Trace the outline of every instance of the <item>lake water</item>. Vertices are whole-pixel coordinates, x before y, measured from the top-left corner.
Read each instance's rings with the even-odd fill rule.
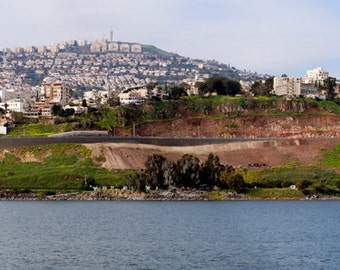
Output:
[[[1,227],[0,234],[0,269],[340,269],[340,201],[259,201],[225,202],[73,202],[0,202]]]

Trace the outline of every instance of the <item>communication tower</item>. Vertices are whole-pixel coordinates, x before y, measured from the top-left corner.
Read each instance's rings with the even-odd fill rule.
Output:
[[[111,29],[110,34],[110,42],[113,42],[113,31]]]

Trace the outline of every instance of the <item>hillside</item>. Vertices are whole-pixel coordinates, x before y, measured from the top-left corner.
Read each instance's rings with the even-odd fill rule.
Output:
[[[83,190],[87,181],[92,181],[100,186],[121,187],[136,176],[136,171],[144,170],[148,157],[157,154],[176,162],[186,154],[192,155],[198,158],[201,165],[206,161],[210,153],[217,156],[222,164],[230,165],[243,177],[247,184],[246,196],[254,198],[301,198],[305,195],[322,194],[332,196],[339,195],[340,177],[340,109],[338,103],[331,101],[312,101],[299,99],[291,101],[278,98],[210,97],[206,98],[188,97],[172,102],[155,102],[142,106],[120,107],[107,107],[79,117],[60,119],[55,119],[59,124],[53,124],[53,118],[40,123],[18,125],[11,133],[15,135],[26,134],[26,136],[43,136],[68,130],[106,129],[113,136],[108,138],[111,142],[90,143],[76,137],[69,143],[48,144],[44,143],[37,145],[6,148],[0,151],[1,167],[0,176],[0,189],[31,190],[48,193]],[[146,144],[142,141],[134,142],[134,138],[148,137],[151,142],[154,137],[196,138],[200,137],[200,141],[207,141],[203,137],[238,138],[224,142],[185,146],[173,146]],[[120,143],[114,142],[116,136],[128,136],[130,140]],[[301,189],[290,191],[289,185],[300,185]],[[259,185],[264,189],[254,189]]]
[[[140,107],[122,107],[109,110],[103,113],[103,118],[95,124],[108,130],[114,135],[123,136],[130,136],[134,134],[138,136],[183,137],[215,137],[232,138],[236,137],[251,138],[340,138],[340,106],[336,102],[328,101],[319,102],[304,100],[289,101],[275,97],[269,98],[240,97],[236,98],[224,97],[210,97],[206,98],[188,97],[176,102],[151,103]]]
[[[13,87],[17,89],[25,89],[25,94],[31,90],[33,97],[36,91],[35,87],[41,84],[42,80],[48,76],[52,76],[67,83],[77,97],[84,91],[91,90],[123,90],[144,85],[151,81],[156,81],[161,85],[167,84],[172,85],[179,84],[186,80],[203,80],[208,77],[219,75],[226,76],[246,81],[252,81],[266,79],[269,75],[263,75],[248,71],[243,71],[229,65],[210,60],[194,59],[165,51],[152,45],[138,44],[127,42],[112,42],[101,40],[94,40],[87,44],[78,42],[58,44],[39,50],[32,45],[29,49],[7,50],[0,53],[0,85],[5,85],[10,81]]]
[[[248,138],[250,141],[186,147],[164,147],[152,145],[132,144],[89,144],[85,146],[91,149],[94,157],[101,151],[105,156],[105,162],[101,165],[108,170],[133,169],[142,169],[148,156],[156,153],[177,161],[183,154],[191,154],[196,156],[203,162],[211,152],[219,156],[222,163],[251,170],[261,170],[289,164],[298,164],[302,166],[319,165],[325,151],[335,148],[340,141],[340,106],[334,102],[318,102],[302,100],[289,101],[276,98],[208,98],[204,99],[194,98],[188,98],[176,103],[151,104],[141,107],[124,108],[118,116],[125,116],[126,127],[114,127],[115,136],[130,136],[134,133],[138,136],[148,136],[188,138],[197,137]],[[252,138],[263,138],[263,141],[250,140]]]

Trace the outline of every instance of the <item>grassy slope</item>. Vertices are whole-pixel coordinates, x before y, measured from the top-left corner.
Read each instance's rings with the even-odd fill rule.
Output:
[[[74,144],[61,144],[59,145],[48,145],[32,147],[22,147],[15,149],[10,153],[3,151],[0,155],[2,157],[0,175],[0,189],[12,189],[23,190],[27,189],[34,190],[82,190],[85,178],[88,182],[93,179],[95,183],[101,186],[123,186],[125,177],[130,172],[120,172],[112,173],[102,168],[91,159],[89,150],[83,146]],[[27,159],[28,156],[31,161],[23,162],[22,159]]]
[[[130,171],[110,172],[104,169],[100,166],[100,162],[105,161],[105,156],[99,156],[91,159],[91,150],[81,145],[75,144],[59,144],[57,145],[48,145],[29,147],[22,147],[14,149],[10,151],[3,150],[0,154],[0,189],[24,190],[27,189],[37,191],[71,191],[82,190],[85,178],[88,181],[93,180],[100,186],[113,186],[120,187],[125,185],[125,179],[127,175],[133,173]],[[243,171],[244,178],[248,184],[260,186],[265,186],[268,188],[252,188],[248,189],[246,195],[251,198],[258,199],[299,199],[305,197],[301,191],[293,190],[284,186],[307,180],[311,182],[307,189],[313,193],[322,191],[326,194],[334,195],[340,183],[340,174],[334,170],[340,169],[340,143],[334,149],[324,152],[324,157],[320,162],[320,166],[291,164],[280,167],[273,167],[269,169]]]

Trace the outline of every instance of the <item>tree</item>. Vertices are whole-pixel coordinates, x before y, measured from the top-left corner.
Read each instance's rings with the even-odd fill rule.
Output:
[[[252,84],[249,91],[255,96],[260,96],[269,95],[270,93],[273,89],[273,83],[274,77],[273,77],[266,79],[267,80],[263,83],[262,81],[257,81]]]
[[[126,176],[125,182],[128,188],[130,189],[134,189],[140,192],[144,192],[146,188],[145,186],[145,182],[146,176],[141,172],[137,172],[137,174],[133,175],[130,174]]]
[[[225,83],[226,87],[226,95],[234,96],[238,94],[241,94],[242,91],[240,90],[242,89],[241,84],[237,81],[233,79],[227,79]]]
[[[228,188],[233,189],[235,192],[240,193],[244,192],[245,188],[246,188],[246,184],[244,180],[242,175],[238,173],[233,175],[227,180]]]
[[[226,95],[225,78],[219,77],[213,77],[209,83],[211,84],[210,87],[210,89],[214,92],[215,92],[219,95]]]
[[[86,99],[83,99],[82,102],[82,107],[88,107]]]
[[[329,77],[325,79],[323,83],[323,87],[322,88],[326,90],[326,95],[327,99],[333,99],[335,98],[335,94],[336,78],[333,77]]]
[[[68,108],[65,110],[63,110],[62,116],[64,117],[73,116],[75,114],[75,110],[72,108]]]
[[[63,110],[61,105],[59,104],[54,104],[51,109],[51,111],[52,115],[56,116],[60,116],[60,113],[61,115]]]
[[[178,178],[178,173],[177,166],[175,162],[169,159],[167,159],[163,164],[162,168],[163,172],[164,180],[164,184],[167,186],[175,186]]]
[[[208,89],[207,84],[204,82],[196,82],[195,85],[196,86],[198,90],[199,96],[203,96],[207,93],[209,92]]]
[[[231,177],[234,173],[235,172],[235,168],[233,166],[229,165],[224,165],[221,169],[220,176],[218,180],[217,178],[217,186],[221,187],[222,188],[227,188],[228,186],[228,182]]]
[[[163,163],[164,163],[166,159],[161,155],[157,154],[154,154],[150,156],[149,155],[147,160],[144,165],[145,165],[146,171],[149,177],[148,182],[149,186],[150,184],[151,189],[155,189],[156,187],[163,188],[164,184]]]
[[[21,112],[15,112],[15,111],[11,113],[11,116],[14,121],[15,124],[25,124],[27,121],[27,119],[26,119],[24,114]]]
[[[75,110],[73,108],[69,108],[65,110],[63,109],[61,105],[57,104],[55,104],[51,109],[51,111],[52,115],[56,116],[65,117],[71,116],[75,114]]]
[[[199,86],[206,91],[206,90],[211,93],[215,92],[219,95],[227,95],[234,96],[238,94],[241,94],[241,84],[237,81],[233,79],[229,79],[224,77],[217,76],[207,79],[205,83],[207,85],[205,86]]]
[[[5,112],[6,114],[8,111],[8,104],[6,103],[4,104]]]
[[[220,175],[222,168],[222,164],[220,164],[220,161],[218,156],[214,156],[211,152],[208,156],[207,160],[201,165],[200,170],[200,183],[201,185],[205,185],[210,188],[217,184],[219,177],[220,179]]]
[[[182,97],[187,96],[187,93],[183,85],[179,85],[181,86],[175,86],[169,89],[168,94],[169,94],[169,98],[172,99],[178,99]]]
[[[179,186],[188,187],[194,187],[199,186],[199,173],[200,169],[199,160],[198,158],[194,156],[189,154],[185,154],[179,159],[177,163],[179,175],[178,182]]]
[[[136,179],[136,187],[137,191],[142,192],[144,192],[146,189],[146,175],[139,172],[138,174],[137,172]]]
[[[300,180],[295,183],[295,184],[298,190],[301,190],[307,188],[312,185],[312,182],[308,180]]]

